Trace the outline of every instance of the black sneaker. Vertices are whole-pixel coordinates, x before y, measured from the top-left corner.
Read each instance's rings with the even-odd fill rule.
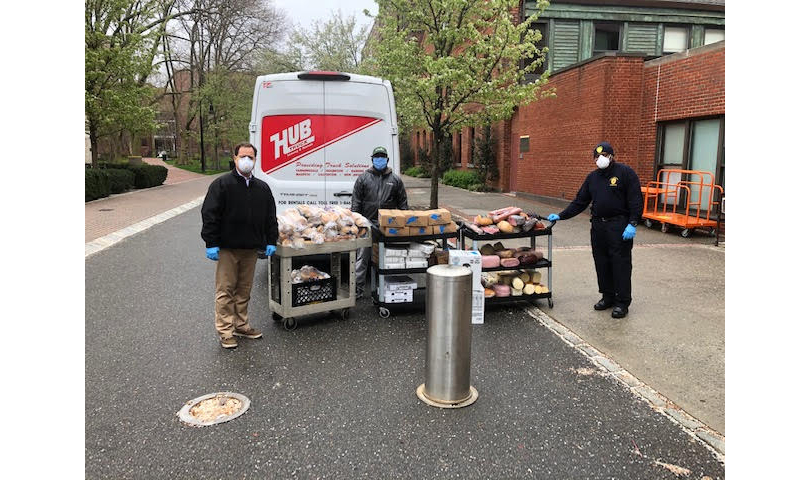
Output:
[[[623,306],[617,305],[613,310],[611,314],[612,318],[621,318],[625,317],[628,313],[628,308]]]

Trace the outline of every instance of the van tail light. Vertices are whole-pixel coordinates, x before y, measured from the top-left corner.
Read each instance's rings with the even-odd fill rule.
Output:
[[[298,74],[298,78],[302,80],[310,80],[333,81],[346,81],[350,80],[350,75],[345,73],[340,72],[328,71],[310,71]]]

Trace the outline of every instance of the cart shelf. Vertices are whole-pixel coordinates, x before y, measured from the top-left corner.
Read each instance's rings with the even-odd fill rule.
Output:
[[[278,246],[275,254],[267,259],[269,264],[268,273],[269,305],[274,321],[282,321],[286,330],[294,330],[297,326],[296,317],[325,312],[339,312],[342,318],[348,318],[349,310],[356,305],[355,290],[355,262],[357,249],[371,246],[371,237],[329,242],[321,244],[308,244],[305,248],[297,249],[287,246]],[[336,298],[333,300],[292,307],[292,284],[291,275],[293,258],[320,255],[328,255],[330,259],[330,275],[337,279]],[[349,264],[348,281],[342,282],[341,255],[348,255]]]
[[[477,241],[485,241],[528,238],[532,249],[536,249],[536,237],[547,236],[548,244],[547,258],[540,259],[534,266],[498,267],[482,268],[482,272],[486,272],[543,268],[547,268],[548,293],[503,297],[491,297],[485,299],[485,304],[496,304],[509,303],[539,299],[548,299],[548,306],[553,309],[552,288],[552,245],[553,227],[557,221],[553,221],[542,230],[531,230],[527,232],[485,234],[479,234],[463,225],[459,230],[460,244],[461,249],[465,249],[465,239],[473,239],[473,248],[477,249]],[[548,221],[545,217],[537,217],[538,219]]]
[[[541,293],[537,294],[525,295],[502,297],[493,297],[485,298],[485,303],[490,304],[496,304],[511,303],[521,301],[531,301],[537,299],[548,299],[551,303],[551,292],[546,293]]]
[[[384,302],[384,293],[385,277],[393,275],[406,275],[425,274],[429,267],[421,267],[397,269],[380,269],[377,263],[371,262],[372,284],[372,298],[374,305],[378,308],[380,317],[387,318],[395,311],[404,311],[424,308],[426,304],[426,287],[418,287],[414,290],[412,302],[406,302],[388,303]],[[379,256],[384,257],[386,245],[402,244],[414,242],[424,242],[430,240],[440,240],[444,249],[448,247],[448,240],[458,240],[459,231],[440,234],[436,234],[412,236],[384,236],[377,227],[372,227],[372,237],[380,246]]]
[[[497,267],[482,268],[482,272],[504,271],[515,270],[522,270],[544,268],[550,268],[552,264],[546,259],[541,259],[537,264],[531,265],[520,265],[516,267],[505,267],[501,266]]]

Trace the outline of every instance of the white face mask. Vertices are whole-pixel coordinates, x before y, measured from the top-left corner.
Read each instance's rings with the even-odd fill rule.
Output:
[[[237,167],[241,173],[246,174],[250,173],[254,167],[254,160],[249,157],[240,157],[237,162]]]
[[[596,164],[599,169],[604,169],[608,167],[610,163],[610,159],[604,155],[600,155],[596,160]]]

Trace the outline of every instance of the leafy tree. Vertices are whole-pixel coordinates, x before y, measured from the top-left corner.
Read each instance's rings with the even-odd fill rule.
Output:
[[[284,50],[267,52],[263,64],[267,73],[273,73],[306,70],[321,70],[360,73],[361,67],[361,54],[368,32],[368,27],[358,26],[356,16],[344,17],[339,9],[325,22],[315,21],[307,28],[299,26],[292,31],[287,40]]]
[[[534,71],[545,59],[546,48],[541,51],[536,46],[541,37],[540,31],[528,28],[548,5],[548,0],[537,1],[538,12],[522,22],[514,21],[520,0],[376,0],[379,6],[374,44],[370,46],[369,70],[390,80],[394,86],[400,122],[410,126],[425,126],[433,132],[431,167],[431,209],[438,206],[439,159],[443,144],[451,140],[450,134],[465,126],[488,124],[509,118],[517,106],[551,94],[540,90],[548,81],[548,72],[532,83],[524,82],[525,74]]]
[[[167,21],[184,12],[171,13],[175,1],[161,0],[147,0],[134,2],[122,0],[87,0],[85,12],[85,102],[86,130],[90,138],[93,168],[98,165],[98,140],[102,137],[116,134],[124,130],[135,133],[148,131],[154,128],[154,110],[149,106],[152,92],[146,81],[153,69],[153,60]]]

